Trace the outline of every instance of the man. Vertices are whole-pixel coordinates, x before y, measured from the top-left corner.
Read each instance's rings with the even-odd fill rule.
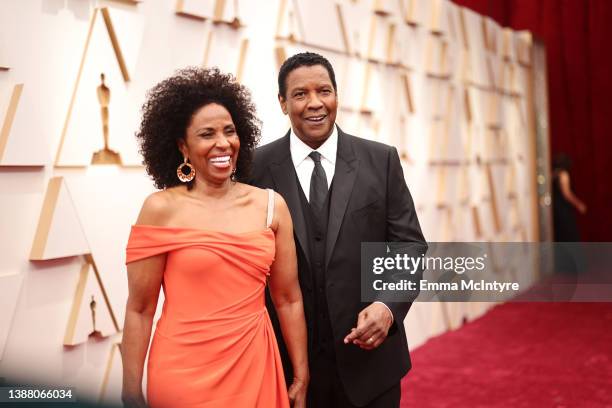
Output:
[[[252,183],[260,187],[272,188],[283,196],[289,207],[293,219],[298,258],[298,267],[309,337],[310,380],[307,404],[312,407],[356,407],[383,408],[398,407],[400,399],[400,380],[411,367],[403,322],[411,303],[361,303],[360,254],[361,242],[378,242],[389,241],[416,242],[426,246],[395,148],[346,134],[335,123],[338,100],[334,71],[328,60],[315,53],[302,53],[290,57],[281,67],[278,78],[280,107],[291,120],[291,128],[284,137],[258,149],[255,154]],[[272,305],[267,302],[276,331],[288,381],[292,380],[286,352]]]

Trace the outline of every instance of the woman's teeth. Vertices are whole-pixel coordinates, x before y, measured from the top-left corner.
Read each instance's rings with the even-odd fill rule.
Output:
[[[221,157],[216,157],[212,158],[209,160],[212,165],[218,168],[226,168],[230,166],[231,162],[231,157],[229,156],[219,156]]]

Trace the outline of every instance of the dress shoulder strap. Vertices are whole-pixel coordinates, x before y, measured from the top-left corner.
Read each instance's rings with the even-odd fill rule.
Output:
[[[268,193],[268,202],[267,211],[266,228],[270,228],[273,219],[274,211],[274,191],[271,189],[267,189]]]

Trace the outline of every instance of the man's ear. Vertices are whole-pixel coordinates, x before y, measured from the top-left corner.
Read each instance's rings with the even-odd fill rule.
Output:
[[[286,115],[288,115],[286,98],[284,97],[280,94],[278,94],[278,99],[282,112]]]

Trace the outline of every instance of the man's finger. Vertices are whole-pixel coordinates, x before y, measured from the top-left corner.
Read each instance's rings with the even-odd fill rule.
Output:
[[[378,327],[375,321],[369,320],[368,320],[362,328],[358,337],[356,338],[362,342],[367,342],[369,338],[374,337],[380,335],[381,332]]]
[[[357,337],[356,330],[357,330],[356,328],[352,328],[350,333],[345,337],[344,342],[346,344],[350,343],[351,342]]]
[[[369,335],[365,334],[354,340],[353,343],[360,346],[364,345],[365,346],[370,346],[372,345],[376,342],[380,335],[377,331],[372,331]]]
[[[369,328],[365,327],[359,328],[359,327],[351,330],[351,333],[348,334],[345,339],[345,343],[349,343],[354,341],[355,339],[362,338],[366,332],[366,330]]]
[[[355,339],[358,339],[364,342],[375,333],[375,327],[376,329],[375,321],[367,318],[365,313],[360,313],[359,322],[357,328],[349,335],[348,342],[354,342]]]
[[[378,347],[383,343],[387,336],[386,333],[381,333],[370,337],[365,341],[361,341],[360,339],[356,339],[353,343],[357,345],[361,348],[365,350],[370,350],[374,349]]]
[[[379,337],[378,338],[374,343],[373,347],[374,349],[379,347],[384,341],[386,339],[386,335],[383,335]]]
[[[362,343],[358,346],[362,349],[368,351],[373,350],[377,348],[382,344],[383,340],[384,339],[380,339],[378,340],[372,344]]]
[[[361,337],[365,331],[369,329],[369,325],[370,323],[365,313],[361,312],[358,316],[358,319],[356,328],[352,329],[350,334],[347,336],[350,336],[351,340],[355,338]]]
[[[370,318],[366,310],[362,310],[358,315],[357,327],[351,330],[351,333],[345,337],[344,342],[346,344],[351,342],[355,344],[355,340],[358,339],[362,341],[362,342],[366,342],[368,338],[375,334],[376,330],[376,321]]]
[[[374,342],[369,340],[373,338],[376,336],[376,331],[371,329],[361,333],[361,335],[357,337],[354,341],[359,341],[363,343],[371,343]]]
[[[363,311],[358,314],[356,329],[361,330],[363,329],[367,322],[367,318],[368,316],[366,312]]]
[[[373,349],[374,348],[373,345],[369,345],[365,343],[362,343],[358,346],[362,349],[368,351]]]

